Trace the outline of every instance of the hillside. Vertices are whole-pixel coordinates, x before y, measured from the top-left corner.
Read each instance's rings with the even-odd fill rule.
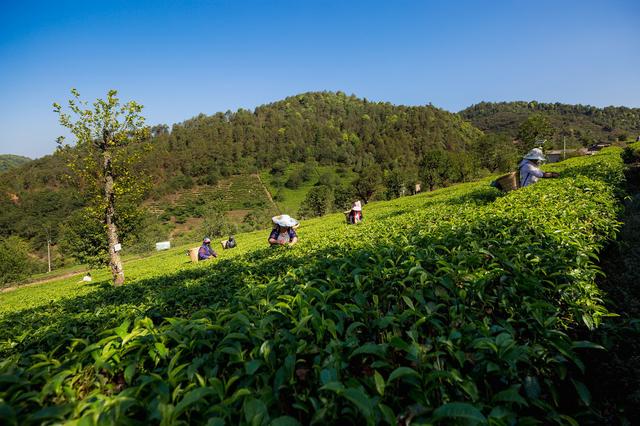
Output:
[[[2,154],[0,157],[0,173],[4,172],[8,170],[19,166],[27,162],[31,161],[31,159],[27,157],[9,154]]]
[[[324,171],[341,169],[343,178],[333,190],[349,195],[353,180],[365,171],[374,169],[377,180],[387,179],[396,189],[413,187],[420,178],[420,168],[426,154],[434,150],[445,151],[461,160],[449,163],[450,176],[441,179],[440,185],[470,179],[469,173],[456,171],[468,170],[473,150],[481,132],[456,115],[431,106],[408,107],[369,101],[339,92],[314,92],[293,96],[255,109],[222,112],[209,116],[203,114],[171,127],[161,125],[153,127],[149,151],[142,150],[139,168],[151,182],[144,205],[150,207],[129,224],[123,224],[121,234],[127,247],[142,251],[151,249],[153,241],[182,235],[186,238],[201,238],[200,225],[207,211],[214,217],[209,220],[216,235],[235,230],[245,230],[265,223],[275,206],[247,190],[237,191],[230,201],[216,189],[244,179],[250,187],[256,175],[273,174],[263,183],[284,206],[298,209],[306,194],[318,179],[305,181],[290,189],[280,175],[291,165],[314,164],[315,169]],[[78,233],[73,230],[83,225],[81,209],[87,202],[65,177],[69,173],[67,153],[57,152],[13,169],[0,176],[0,238],[14,235],[28,241],[40,257],[44,256],[42,233],[44,228],[55,242],[73,240]],[[55,267],[68,262],[76,250],[56,245]],[[385,198],[390,195],[381,184],[378,198]],[[219,210],[231,223],[220,223]],[[343,205],[334,205],[331,210],[344,209]],[[186,222],[185,217],[196,218]]]
[[[564,136],[571,145],[586,145],[602,141],[614,141],[620,139],[635,138],[640,135],[640,108],[612,107],[599,108],[587,105],[572,105],[556,103],[519,102],[503,102],[495,103],[483,102],[469,107],[459,112],[460,116],[469,121],[483,131],[494,133],[504,133],[513,138],[517,136],[520,125],[531,115],[538,113],[547,117],[555,132],[554,139],[558,144]]]
[[[367,205],[363,224],[347,227],[340,213],[303,222],[299,229],[300,243],[294,247],[266,248],[266,230],[238,235],[239,248],[223,252],[214,263],[189,264],[182,247],[128,263],[129,282],[121,289],[110,286],[107,271],[95,271],[96,283],[79,284],[76,278],[16,290],[0,295],[0,374],[3,424],[37,424],[95,417],[106,423],[273,424],[346,423],[451,423],[462,421],[483,424],[583,423],[590,402],[582,360],[600,346],[575,337],[577,330],[586,332],[607,319],[600,292],[594,283],[600,272],[594,262],[604,245],[616,236],[618,201],[615,196],[623,177],[620,149],[610,149],[592,157],[575,158],[551,167],[563,175],[503,196],[485,181],[463,184],[421,195]]]

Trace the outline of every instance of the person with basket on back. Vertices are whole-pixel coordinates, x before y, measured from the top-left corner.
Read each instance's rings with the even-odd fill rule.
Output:
[[[554,172],[543,172],[539,167],[541,163],[546,160],[541,149],[539,148],[534,148],[525,155],[518,166],[519,174],[519,187],[524,187],[536,183],[539,178],[555,178],[559,176],[559,174]]]

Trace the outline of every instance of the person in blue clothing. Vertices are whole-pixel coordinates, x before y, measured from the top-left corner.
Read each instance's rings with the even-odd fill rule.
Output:
[[[217,253],[212,249],[210,245],[211,241],[208,237],[205,237],[202,246],[199,248],[198,253],[198,261],[212,259],[217,257]]]
[[[275,225],[269,237],[268,241],[271,246],[284,245],[293,245],[297,243],[298,239],[297,234],[294,228],[299,225],[298,221],[292,218],[288,215],[279,215],[271,218]]]

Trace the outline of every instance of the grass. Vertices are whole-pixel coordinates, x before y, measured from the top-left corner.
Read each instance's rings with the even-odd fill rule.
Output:
[[[260,174],[262,181],[267,187],[269,191],[272,195],[279,194],[282,196],[282,200],[276,202],[280,212],[296,217],[301,206],[307,194],[318,182],[321,175],[325,173],[336,173],[336,168],[332,166],[317,166],[312,179],[307,182],[303,182],[297,189],[290,189],[283,186],[278,187],[273,184],[274,178],[268,170],[262,171]],[[276,178],[281,182],[285,182],[294,170],[298,170],[302,168],[302,164],[295,164],[289,166],[282,177]],[[341,179],[345,182],[349,183],[355,178],[356,174],[352,171],[348,171]]]

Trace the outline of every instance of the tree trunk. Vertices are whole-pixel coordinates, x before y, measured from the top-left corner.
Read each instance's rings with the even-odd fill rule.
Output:
[[[124,272],[122,263],[119,252],[115,251],[115,247],[118,242],[117,226],[114,222],[115,209],[114,202],[114,184],[112,167],[111,162],[111,154],[106,147],[103,153],[104,188],[106,201],[105,216],[105,223],[107,230],[109,253],[110,260],[109,263],[113,278],[113,282],[115,286],[121,286],[124,282]]]

